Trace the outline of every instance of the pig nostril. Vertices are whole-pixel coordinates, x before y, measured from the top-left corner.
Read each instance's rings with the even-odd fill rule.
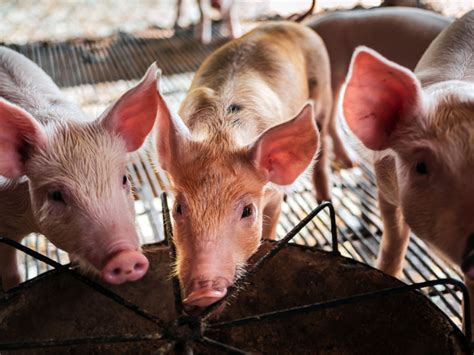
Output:
[[[112,271],[113,274],[117,276],[121,274],[121,269],[117,267],[118,268],[114,268]]]

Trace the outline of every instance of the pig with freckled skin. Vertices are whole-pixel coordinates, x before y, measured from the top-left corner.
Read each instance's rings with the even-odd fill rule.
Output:
[[[462,270],[472,299],[474,295],[474,62],[474,11],[471,11],[444,30],[431,44],[415,68],[415,73],[386,59],[374,51],[363,47],[357,49],[353,57],[345,88],[342,105],[344,116],[350,128],[364,145],[376,152],[374,161],[379,195],[379,202],[384,224],[384,233],[376,266],[385,272],[394,276],[400,275],[411,230],[439,251],[446,258]]]
[[[176,268],[183,290],[185,308],[190,313],[196,313],[225,296],[227,289],[241,274],[248,259],[257,249],[262,238],[274,239],[284,193],[277,185],[289,185],[311,165],[321,143],[315,121],[325,122],[331,107],[331,97],[328,56],[320,38],[306,26],[283,22],[266,24],[229,43],[210,55],[197,72],[177,115],[170,113],[163,101],[157,125],[157,148],[161,167],[169,173],[175,198],[173,211],[175,244],[177,249],[177,263]],[[320,173],[321,157],[315,168],[315,177]]]
[[[128,91],[110,107],[96,120],[91,119],[76,105],[66,100],[48,75],[35,64],[21,54],[4,47],[0,47],[0,175],[5,178],[0,178],[0,235],[20,242],[28,233],[36,232],[44,234],[53,244],[69,253],[71,259],[77,261],[85,271],[99,274],[104,281],[113,284],[137,280],[145,274],[148,268],[148,261],[142,253],[134,223],[134,205],[126,169],[127,153],[137,150],[142,144],[154,125],[157,111],[156,65],[152,65],[140,83]],[[0,245],[0,277],[3,288],[8,289],[17,285],[21,280],[18,268],[15,249],[5,245]]]

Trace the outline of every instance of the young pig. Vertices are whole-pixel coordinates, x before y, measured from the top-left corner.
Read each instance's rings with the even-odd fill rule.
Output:
[[[329,113],[331,96],[329,84],[329,64],[327,54],[319,37],[307,27],[290,23],[271,23],[259,27],[241,38],[228,43],[210,56],[200,67],[180,108],[179,115],[159,115],[157,129],[157,146],[161,167],[169,173],[175,198],[174,212],[174,236],[177,249],[177,272],[183,287],[185,307],[194,312],[219,300],[226,294],[227,287],[238,277],[248,259],[256,250],[262,238],[274,238],[283,195],[275,185],[290,185],[312,162],[318,147],[318,135],[312,103],[306,103],[309,98],[316,101],[316,116],[322,120]]]
[[[377,152],[375,162],[380,207],[384,223],[384,234],[376,266],[395,277],[400,274],[409,238],[410,230],[436,248],[463,271],[468,285],[474,277],[474,117],[474,11],[471,11],[444,30],[432,43],[413,72],[390,61],[368,48],[358,48],[354,55],[343,96],[343,113],[350,128],[367,147]]]
[[[22,55],[4,47],[0,47],[0,175],[6,178],[0,181],[0,235],[20,242],[29,233],[38,232],[43,234],[58,247],[68,252],[73,260],[77,260],[89,271],[99,272],[104,281],[113,284],[137,280],[144,275],[148,267],[148,261],[141,252],[134,224],[134,206],[126,171],[126,154],[138,149],[154,125],[157,109],[156,66],[152,65],[140,83],[128,91],[96,120],[92,120],[77,106],[65,99],[56,85],[38,66]],[[15,248],[0,244],[0,275],[3,288],[9,289],[20,282]]]
[[[331,70],[331,84],[333,92],[333,105],[328,132],[333,141],[333,147],[335,155],[345,167],[353,167],[353,160],[346,150],[336,130],[338,109],[339,93],[348,71],[352,54],[357,46],[364,45],[376,50],[389,59],[412,70],[428,46],[441,31],[451,23],[450,19],[429,11],[414,8],[394,7],[365,10],[339,11],[309,20],[305,23],[318,33],[324,41],[329,54]]]

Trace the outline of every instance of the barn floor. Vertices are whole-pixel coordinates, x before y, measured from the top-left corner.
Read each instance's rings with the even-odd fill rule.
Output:
[[[190,31],[182,30],[175,34],[172,30],[152,29],[133,34],[123,33],[96,40],[74,40],[62,42],[41,42],[10,46],[38,63],[64,91],[68,97],[80,103],[87,112],[96,115],[123,92],[137,82],[154,60],[163,69],[162,91],[172,108],[176,109],[183,97],[195,71],[209,53],[226,41],[218,37],[210,45],[204,46],[195,41]],[[340,250],[343,255],[373,265],[379,246],[382,226],[377,205],[373,171],[362,157],[360,166],[351,170],[335,170],[334,176],[333,201],[337,215],[338,237]],[[136,191],[137,224],[142,240],[146,243],[162,239],[161,205],[159,199],[160,192],[167,190],[167,178],[163,172],[153,170],[155,158],[150,140],[143,150],[133,156],[129,169]],[[449,277],[460,278],[461,276],[433,254],[419,238],[412,237],[409,247],[403,281],[410,283]],[[278,230],[279,237],[283,236],[317,205],[310,181],[303,178],[289,195],[284,207]],[[325,250],[331,249],[329,216],[325,211],[311,222],[294,241],[306,245],[316,245]],[[443,286],[436,287],[426,293],[457,325],[461,324],[461,297],[459,293]],[[25,240],[25,244],[63,263],[68,263],[67,255],[50,244],[43,237],[34,235]],[[22,257],[22,266],[26,279],[32,278],[48,269],[45,265],[29,257]]]

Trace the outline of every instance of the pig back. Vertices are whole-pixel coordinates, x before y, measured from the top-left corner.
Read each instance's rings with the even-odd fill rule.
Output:
[[[297,113],[308,97],[308,61],[306,55],[309,51],[302,43],[312,43],[319,38],[315,33],[300,25],[286,22],[280,23],[269,23],[260,26],[239,39],[231,41],[210,55],[200,67],[194,77],[187,96],[180,107],[179,113],[188,127],[193,131],[195,125],[206,125],[212,127],[220,127],[220,122],[231,119],[242,123],[232,128],[234,131],[251,126],[258,128],[253,133],[246,129],[246,136],[252,139],[272,125],[285,121]],[[239,107],[230,116],[228,110],[233,107]],[[311,50],[313,56],[320,55]],[[213,114],[207,114],[210,110]]]
[[[426,10],[398,7],[382,8],[367,10],[354,10],[331,13],[309,20],[306,24],[320,35],[328,49],[331,65],[333,85],[336,89],[342,83],[348,70],[353,52],[357,46],[364,45],[377,51],[387,58],[412,70],[414,69],[419,59],[434,38],[446,27],[451,23],[451,19]]]
[[[415,70],[415,72],[424,87],[433,84],[449,80],[474,81],[474,10],[469,12],[446,28],[431,44],[420,60]]]
[[[65,99],[60,90],[50,77],[36,64],[21,54],[8,48],[0,46],[0,97],[24,109],[39,121],[43,123],[54,118],[63,119],[68,116],[77,118],[83,116],[82,111],[76,106]]]

